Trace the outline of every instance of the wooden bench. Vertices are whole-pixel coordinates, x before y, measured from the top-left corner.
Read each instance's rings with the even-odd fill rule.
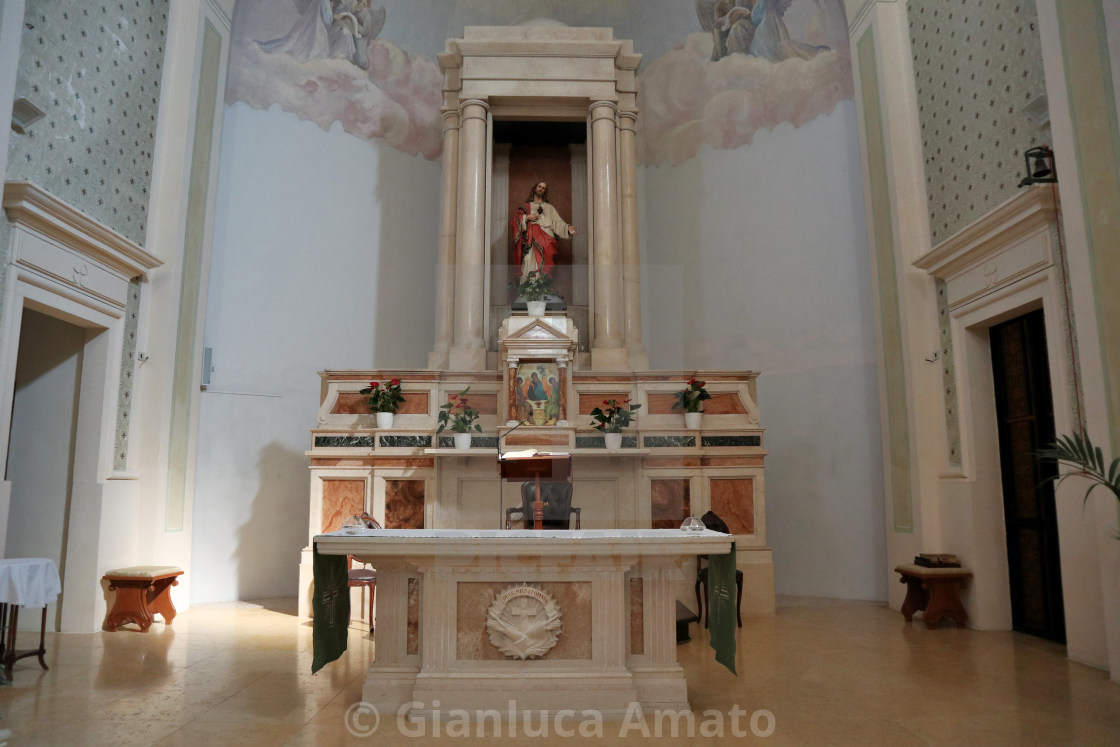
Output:
[[[932,568],[909,564],[896,566],[895,571],[901,574],[900,582],[907,585],[907,593],[901,609],[906,621],[910,622],[915,611],[922,611],[927,628],[932,629],[939,620],[947,617],[954,620],[959,628],[966,627],[969,617],[960,600],[959,589],[964,587],[973,574],[965,568]]]
[[[116,592],[113,606],[106,616],[103,626],[104,631],[114,632],[119,626],[129,622],[137,624],[142,632],[146,632],[154,620],[153,612],[160,614],[165,624],[170,625],[177,613],[170,597],[170,587],[178,584],[177,577],[183,574],[183,569],[173,566],[135,566],[108,571],[102,579],[109,582],[108,590]]]

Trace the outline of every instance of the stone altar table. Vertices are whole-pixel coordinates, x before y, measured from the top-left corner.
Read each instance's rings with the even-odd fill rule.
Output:
[[[667,529],[553,531],[437,529],[339,532],[314,537],[321,554],[354,555],[378,568],[377,650],[363,689],[363,699],[387,715],[412,702],[409,718],[425,718],[435,711],[505,709],[512,700],[518,709],[595,710],[607,717],[621,717],[633,702],[655,709],[688,709],[686,681],[676,658],[676,587],[683,580],[682,563],[698,554],[729,553],[734,537],[714,532]]]

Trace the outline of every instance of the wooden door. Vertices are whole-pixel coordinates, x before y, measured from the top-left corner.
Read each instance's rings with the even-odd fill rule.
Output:
[[[1054,441],[1054,420],[1045,336],[1043,312],[1038,310],[991,328],[990,333],[994,374],[1013,624],[1015,630],[1065,643],[1065,631],[1059,549],[1053,483],[1039,484],[1047,477],[1055,473],[1056,465],[1038,460],[1036,452]]]

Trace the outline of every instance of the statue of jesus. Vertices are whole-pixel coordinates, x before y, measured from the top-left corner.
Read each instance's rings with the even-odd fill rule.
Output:
[[[542,181],[532,188],[524,204],[519,207],[512,222],[515,238],[515,255],[521,261],[520,281],[524,281],[530,272],[539,270],[551,278],[557,252],[557,234],[562,234],[565,239],[576,235],[576,228],[566,223],[548,200],[548,185]]]

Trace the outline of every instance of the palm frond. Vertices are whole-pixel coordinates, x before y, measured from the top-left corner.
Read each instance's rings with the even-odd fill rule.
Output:
[[[1036,452],[1041,459],[1053,461],[1077,468],[1081,472],[1068,472],[1046,478],[1042,481],[1041,486],[1053,480],[1056,486],[1069,477],[1081,477],[1092,481],[1084,496],[1085,503],[1097,487],[1104,487],[1115,495],[1120,501],[1120,457],[1113,460],[1106,470],[1106,462],[1102,449],[1094,445],[1088,435],[1080,432],[1057,437],[1052,445]]]

